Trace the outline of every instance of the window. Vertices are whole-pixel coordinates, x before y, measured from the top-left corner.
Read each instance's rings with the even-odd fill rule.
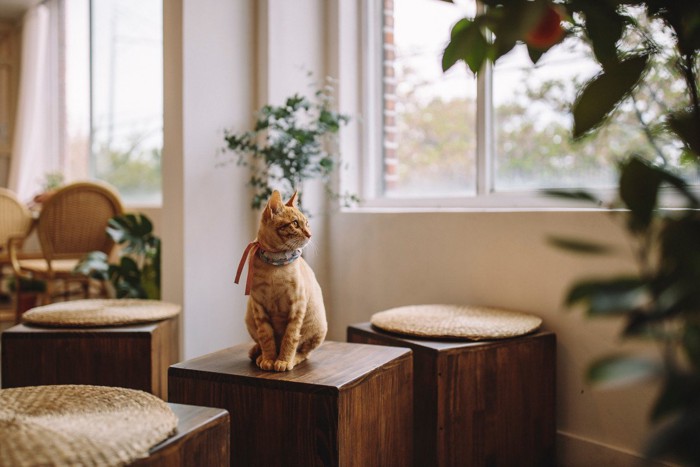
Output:
[[[377,111],[365,113],[374,121],[367,123],[367,130],[380,133],[368,139],[376,142],[367,153],[374,158],[377,176],[372,192],[389,204],[406,199],[436,205],[490,204],[487,200],[503,200],[508,205],[541,188],[612,188],[616,182],[616,161],[632,152],[646,153],[649,158],[684,170],[680,147],[662,139],[650,144],[649,134],[657,132],[668,103],[682,99],[683,82],[668,63],[654,63],[645,79],[651,86],[643,84],[635,94],[618,109],[612,122],[596,134],[574,143],[570,137],[571,120],[569,108],[582,84],[600,71],[588,47],[573,37],[543,56],[536,66],[531,63],[524,46],[519,46],[475,78],[461,62],[447,73],[441,71],[441,59],[452,25],[463,16],[473,16],[480,6],[473,0],[457,0],[453,3],[434,0],[381,0],[381,7],[371,11],[374,2],[368,1],[365,19],[370,38],[368,70],[377,70],[368,89],[381,89],[367,94],[366,110],[380,107]],[[666,30],[659,24],[647,24],[647,31],[663,41]],[[651,93],[652,88],[661,88],[661,93]],[[623,40],[634,40],[630,32]],[[372,67],[372,61],[382,64]]]
[[[103,180],[115,186],[126,203],[156,205],[161,204],[161,155],[163,135],[162,98],[162,0],[67,0],[66,29],[66,91],[68,138],[66,173],[71,178],[90,177]]]

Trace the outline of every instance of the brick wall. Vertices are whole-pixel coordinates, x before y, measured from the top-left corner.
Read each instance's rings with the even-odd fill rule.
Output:
[[[394,22],[394,0],[383,0],[383,29],[382,33],[383,41],[383,78],[382,82],[383,90],[383,145],[384,191],[390,191],[395,188],[398,181],[398,164],[396,114],[396,84],[395,61]]]

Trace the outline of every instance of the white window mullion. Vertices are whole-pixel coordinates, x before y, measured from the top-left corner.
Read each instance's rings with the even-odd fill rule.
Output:
[[[477,192],[477,196],[484,196],[492,193],[494,184],[493,182],[494,166],[493,142],[492,95],[492,67],[487,63],[477,79],[477,105],[476,114],[477,136],[476,161],[477,167],[477,178],[476,182]]]
[[[476,192],[477,196],[487,196],[493,192],[494,182],[495,155],[493,149],[493,122],[492,79],[493,69],[491,63],[486,62],[482,70],[477,77],[477,94],[476,125],[477,140],[476,159],[477,169]],[[486,7],[483,3],[477,1],[477,14],[483,13]]]
[[[361,50],[377,52],[367,54],[363,63],[365,71],[362,75],[363,113],[364,137],[361,173],[362,173],[360,190],[361,196],[365,199],[374,199],[382,193],[383,136],[383,107],[382,103],[383,93],[383,48],[382,25],[383,1],[364,0],[363,5],[363,14],[365,19],[362,23]]]

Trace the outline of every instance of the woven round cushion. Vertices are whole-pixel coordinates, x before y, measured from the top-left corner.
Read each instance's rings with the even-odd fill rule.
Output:
[[[168,405],[157,397],[141,391],[131,389],[97,386],[75,385],[51,385],[47,386],[24,387],[0,390],[0,465],[18,466],[54,465],[111,466],[122,465],[147,456],[149,449],[173,434],[177,426],[177,418]]]
[[[541,318],[526,313],[485,307],[445,305],[416,305],[396,308],[376,313],[371,318],[371,324],[383,330],[400,334],[419,337],[479,340],[501,339],[523,335],[537,330],[542,322]]]
[[[156,300],[132,299],[88,299],[54,303],[34,308],[24,313],[22,317],[24,322],[36,325],[54,327],[81,327],[112,326],[152,322],[170,318],[176,316],[181,310],[181,306]]]

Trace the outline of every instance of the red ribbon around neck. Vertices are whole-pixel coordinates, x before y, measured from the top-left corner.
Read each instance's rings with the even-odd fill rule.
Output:
[[[249,295],[251,289],[253,274],[253,260],[255,255],[260,247],[260,243],[256,240],[248,244],[242,255],[237,271],[235,279],[235,283],[238,284],[246,259],[248,259],[248,269],[246,281],[245,291],[245,295]]]

